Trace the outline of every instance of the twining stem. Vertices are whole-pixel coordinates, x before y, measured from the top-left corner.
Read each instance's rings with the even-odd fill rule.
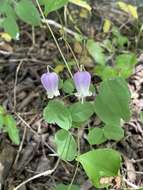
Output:
[[[42,17],[42,19],[43,19],[51,34],[53,38],[58,49],[65,64],[71,77],[73,78],[73,76],[70,69],[68,64],[65,58],[61,49],[55,36],[50,26],[46,20],[46,19],[40,5],[38,1],[39,0],[35,0],[39,10]]]

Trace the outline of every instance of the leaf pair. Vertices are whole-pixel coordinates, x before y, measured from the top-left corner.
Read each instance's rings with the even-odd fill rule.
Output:
[[[45,121],[52,124],[56,124],[62,129],[58,131],[55,135],[55,142],[57,146],[57,152],[61,159],[65,160],[70,161],[74,160],[77,154],[77,145],[74,138],[69,131],[70,128],[74,127],[75,123],[78,123],[79,125],[89,119],[91,115],[92,115],[94,111],[92,103],[86,102],[83,104],[82,104],[79,102],[72,105],[68,107],[64,105],[64,103],[60,101],[58,101],[52,100],[54,101],[50,101],[45,109],[43,114]]]
[[[44,110],[43,114],[44,120],[48,122],[49,123],[53,124],[57,124],[60,128],[67,130],[70,130],[68,129],[72,128],[73,122],[78,123],[82,123],[88,120],[94,112],[93,104],[89,102],[84,102],[83,104],[79,102],[75,103],[68,107],[69,106],[64,105],[64,103],[60,101],[53,100],[49,102],[47,106]]]
[[[87,139],[89,143],[89,144],[94,145],[102,144],[103,143],[108,140],[113,140],[117,141],[121,140],[124,136],[124,131],[120,126],[116,126],[106,125],[102,128],[94,128],[90,130],[88,134]]]

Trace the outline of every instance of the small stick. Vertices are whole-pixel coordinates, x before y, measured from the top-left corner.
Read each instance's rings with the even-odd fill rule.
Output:
[[[44,20],[46,19],[42,19],[42,22],[53,26],[57,28],[61,29],[68,34],[72,35],[74,37],[79,36],[79,34],[66,27],[65,27],[53,20],[48,19]]]
[[[19,64],[16,70],[15,80],[14,85],[14,112],[16,110],[16,106],[17,102],[16,97],[17,83],[18,79],[18,75],[20,68],[24,61],[24,59],[21,59]]]
[[[55,171],[59,164],[60,160],[61,159],[58,159],[53,169],[45,171],[41,173],[37,174],[30,178],[24,181],[16,187],[15,186],[14,190],[17,190],[24,185],[33,180],[43,176],[47,176],[50,175]]]
[[[141,188],[137,186],[132,183],[125,178],[123,178],[123,180],[126,184],[132,188],[134,189],[132,190],[136,190]]]

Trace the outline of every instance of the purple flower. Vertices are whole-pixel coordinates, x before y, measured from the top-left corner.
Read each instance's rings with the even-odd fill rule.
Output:
[[[48,73],[44,73],[41,77],[41,82],[44,88],[46,89],[48,97],[49,98],[51,99],[52,98],[55,96],[61,95],[60,94],[58,89],[58,85],[59,81],[58,76],[57,74],[53,72],[52,73],[46,72]]]
[[[75,73],[73,78],[75,85],[77,91],[76,96],[83,99],[83,98],[87,96],[91,96],[92,94],[89,90],[90,85],[91,81],[91,76],[89,72],[85,71],[79,71]]]

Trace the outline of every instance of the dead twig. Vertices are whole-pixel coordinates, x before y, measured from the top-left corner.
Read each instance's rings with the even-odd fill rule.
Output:
[[[42,19],[42,22],[53,26],[60,29],[69,34],[73,36],[74,37],[79,36],[79,34],[66,27],[65,27],[53,20],[47,19],[48,20]]]
[[[24,59],[22,59],[19,64],[16,70],[15,80],[14,85],[14,112],[16,108],[16,102],[17,104],[16,97],[17,83],[18,79],[18,75],[20,68],[24,61]]]
[[[60,160],[61,159],[58,159],[53,169],[45,171],[41,173],[37,174],[34,176],[24,181],[16,187],[15,186],[14,190],[17,190],[24,185],[31,181],[40,177],[51,175],[57,168],[59,164]]]
[[[123,181],[130,187],[134,190],[136,190],[141,189],[139,188],[141,187],[137,186],[129,181],[125,178],[123,176]],[[131,190],[131,189],[130,188],[130,190]]]

